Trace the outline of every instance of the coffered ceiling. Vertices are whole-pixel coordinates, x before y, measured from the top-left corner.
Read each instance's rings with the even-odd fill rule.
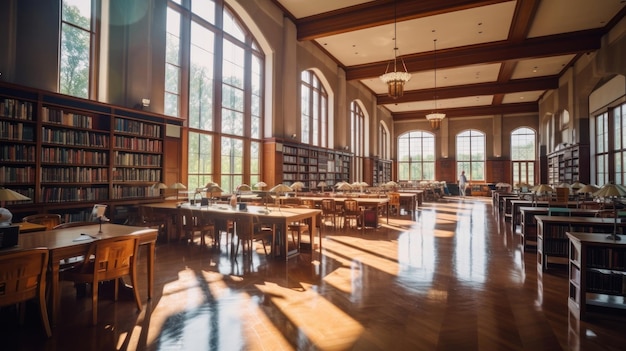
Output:
[[[314,41],[345,69],[348,80],[358,80],[376,94],[378,103],[391,111],[395,120],[418,119],[433,111],[437,100],[437,111],[446,113],[449,118],[497,114],[538,112],[538,99],[548,90],[558,88],[558,76],[581,55],[600,49],[601,36],[626,14],[626,0],[344,0],[272,0],[296,23],[298,40]],[[386,70],[394,55],[394,17],[398,51],[412,77],[405,87],[404,96],[394,99],[387,96],[387,87],[379,78]]]

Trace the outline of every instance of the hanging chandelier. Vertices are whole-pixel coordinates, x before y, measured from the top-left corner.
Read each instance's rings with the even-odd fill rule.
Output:
[[[432,113],[426,115],[426,118],[430,123],[432,129],[437,130],[440,128],[441,122],[446,116],[444,113],[437,112],[437,97],[436,93],[437,85],[437,75],[436,71],[437,67],[436,52],[436,43],[437,39],[434,39],[434,97],[434,103],[435,107]]]
[[[404,88],[405,83],[409,81],[411,77],[407,70],[404,62],[402,58],[400,58],[401,66],[405,71],[398,71],[398,56],[397,35],[397,18],[396,5],[394,1],[394,46],[393,71],[389,71],[392,62],[388,62],[385,74],[381,75],[380,78],[388,87],[388,95],[394,99],[403,96]]]

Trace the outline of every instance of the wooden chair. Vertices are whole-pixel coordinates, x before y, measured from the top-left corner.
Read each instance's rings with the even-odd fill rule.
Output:
[[[334,229],[338,228],[337,227],[337,220],[338,214],[336,208],[335,200],[331,199],[322,199],[321,205],[322,213],[322,224],[325,226],[329,220],[331,221]]]
[[[252,254],[252,246],[255,241],[259,241],[262,243],[265,254],[269,256],[269,253],[274,254],[273,249],[275,241],[275,235],[274,231],[271,227],[263,226],[260,222],[258,216],[249,216],[236,221],[236,231],[237,241],[234,250],[234,255],[238,255],[238,250],[241,242],[242,249],[244,254]],[[267,245],[269,245],[271,249],[268,254]]]
[[[47,226],[47,230],[50,230],[61,223],[61,215],[57,214],[34,214],[36,215],[31,215],[23,217],[23,222],[35,223]]]
[[[400,215],[401,211],[400,210],[400,194],[396,192],[392,192],[388,194],[389,201],[388,206],[389,206],[389,210],[395,215]]]
[[[25,314],[26,301],[33,299],[38,299],[41,321],[48,337],[52,336],[48,316],[45,296],[46,286],[46,275],[48,263],[48,250],[44,248],[35,249],[11,251],[0,253],[0,307],[18,304],[20,305],[20,323],[23,323]]]
[[[216,229],[214,221],[210,217],[209,213],[206,211],[195,211],[190,208],[183,208],[182,213],[184,218],[183,229],[186,235],[186,239],[193,242],[196,232],[200,232],[200,242],[202,246],[206,245],[205,237],[208,235],[212,237],[214,247],[218,244],[218,236],[215,229]]]
[[[356,200],[352,199],[344,199],[343,209],[344,225],[344,229],[348,228],[351,224],[354,219],[354,227],[358,226],[362,219],[362,213],[361,209]]]
[[[105,281],[114,281],[114,299],[117,301],[119,287],[119,280],[126,276],[130,277],[137,308],[141,311],[142,307],[138,289],[136,270],[137,260],[138,242],[136,238],[132,237],[113,237],[93,241],[86,256],[94,259],[85,260],[80,264],[69,270],[61,272],[60,279],[72,281],[76,284],[90,284],[92,289],[92,324],[97,325],[98,299],[99,283]]]

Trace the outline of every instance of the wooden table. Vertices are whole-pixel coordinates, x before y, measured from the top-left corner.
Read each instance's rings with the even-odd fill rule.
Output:
[[[584,232],[591,232],[606,236],[608,232],[612,232],[615,224],[615,218],[609,218],[570,217],[560,216],[540,216],[535,216],[537,223],[537,256],[538,262],[537,266],[540,271],[545,271],[548,267],[548,257],[556,257],[567,258],[569,254],[569,240],[566,235],[567,231]],[[618,231],[623,232],[626,225],[626,223],[618,219],[617,224]]]
[[[242,218],[248,218],[252,216],[257,216],[261,223],[275,226],[281,236],[279,243],[279,256],[287,259],[298,252],[288,252],[288,239],[286,233],[289,223],[303,221],[309,223],[309,229],[313,238],[318,236],[320,251],[322,246],[322,241],[321,234],[318,235],[316,224],[317,218],[321,214],[321,210],[304,208],[293,208],[269,207],[269,212],[266,212],[264,206],[247,206],[247,211],[241,211],[233,209],[228,205],[224,204],[216,204],[209,206],[190,205],[189,203],[182,204],[179,208],[176,203],[160,203],[156,204],[147,204],[141,206],[149,206],[169,217],[172,221],[176,221],[179,233],[183,232],[180,226],[180,208],[190,208],[195,211],[206,211],[210,212],[212,218],[220,220],[231,220],[236,221]]]
[[[376,208],[377,212],[382,211],[386,212],[387,222],[388,225],[389,221],[389,197],[352,197],[330,196],[324,197],[298,197],[301,199],[312,200],[317,203],[321,204],[322,200],[326,199],[330,199],[334,200],[338,204],[342,204],[347,199],[355,199],[360,207],[365,207]]]
[[[20,233],[27,233],[32,232],[43,231],[47,230],[47,226],[35,223],[27,222],[21,222],[17,223],[14,223],[18,225],[20,229]]]
[[[43,232],[35,232],[20,234],[17,249],[28,249],[40,247],[44,247],[49,250],[50,282],[50,315],[53,325],[57,321],[60,304],[60,291],[59,272],[60,264],[62,260],[85,255],[88,251],[90,245],[95,239],[74,241],[84,233],[97,238],[121,237],[126,236],[137,236],[140,245],[148,245],[147,271],[148,275],[148,298],[153,297],[154,265],[156,242],[158,234],[157,230],[148,228],[113,224],[106,223],[102,225],[103,234],[98,234],[100,224],[52,230]]]

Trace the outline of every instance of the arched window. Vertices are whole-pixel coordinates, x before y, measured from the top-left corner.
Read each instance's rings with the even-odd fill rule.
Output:
[[[353,167],[352,173],[354,181],[363,181],[363,163],[365,146],[364,145],[364,136],[365,132],[364,129],[365,115],[359,104],[355,101],[352,101],[350,105],[350,117],[351,139],[351,150],[354,155],[352,168]]]
[[[383,121],[381,121],[379,125],[378,152],[379,157],[386,160],[390,159],[389,144],[389,133]]]
[[[320,80],[312,70],[306,70],[301,73],[301,142],[307,144],[318,146],[327,147],[328,143],[328,95]]]
[[[622,104],[612,108],[608,111],[595,116],[594,121],[594,125],[595,135],[594,139],[595,147],[595,182],[600,185],[607,184],[610,180],[616,184],[626,184],[626,169],[624,165],[626,161],[626,104]]]
[[[485,152],[485,134],[476,130],[467,130],[456,135],[457,174],[464,170],[469,181],[485,181],[485,163],[486,159]]]
[[[512,178],[513,184],[525,183],[534,185],[535,181],[536,147],[536,135],[535,131],[529,128],[523,127],[515,130],[511,133],[511,150],[512,172]]]
[[[397,179],[400,181],[408,181],[435,180],[435,135],[429,132],[416,130],[408,132],[403,134],[398,137],[398,144],[397,148],[398,160],[398,175]]]
[[[263,117],[262,113],[264,56],[255,39],[230,8],[221,2],[205,1],[182,2],[169,0],[167,18],[165,113],[180,116],[188,115],[189,136],[188,153],[188,189],[204,187],[210,181],[217,182],[226,191],[232,191],[241,183],[254,184],[260,180],[261,146]],[[189,59],[188,72],[181,71],[187,66],[180,63],[185,56]]]

